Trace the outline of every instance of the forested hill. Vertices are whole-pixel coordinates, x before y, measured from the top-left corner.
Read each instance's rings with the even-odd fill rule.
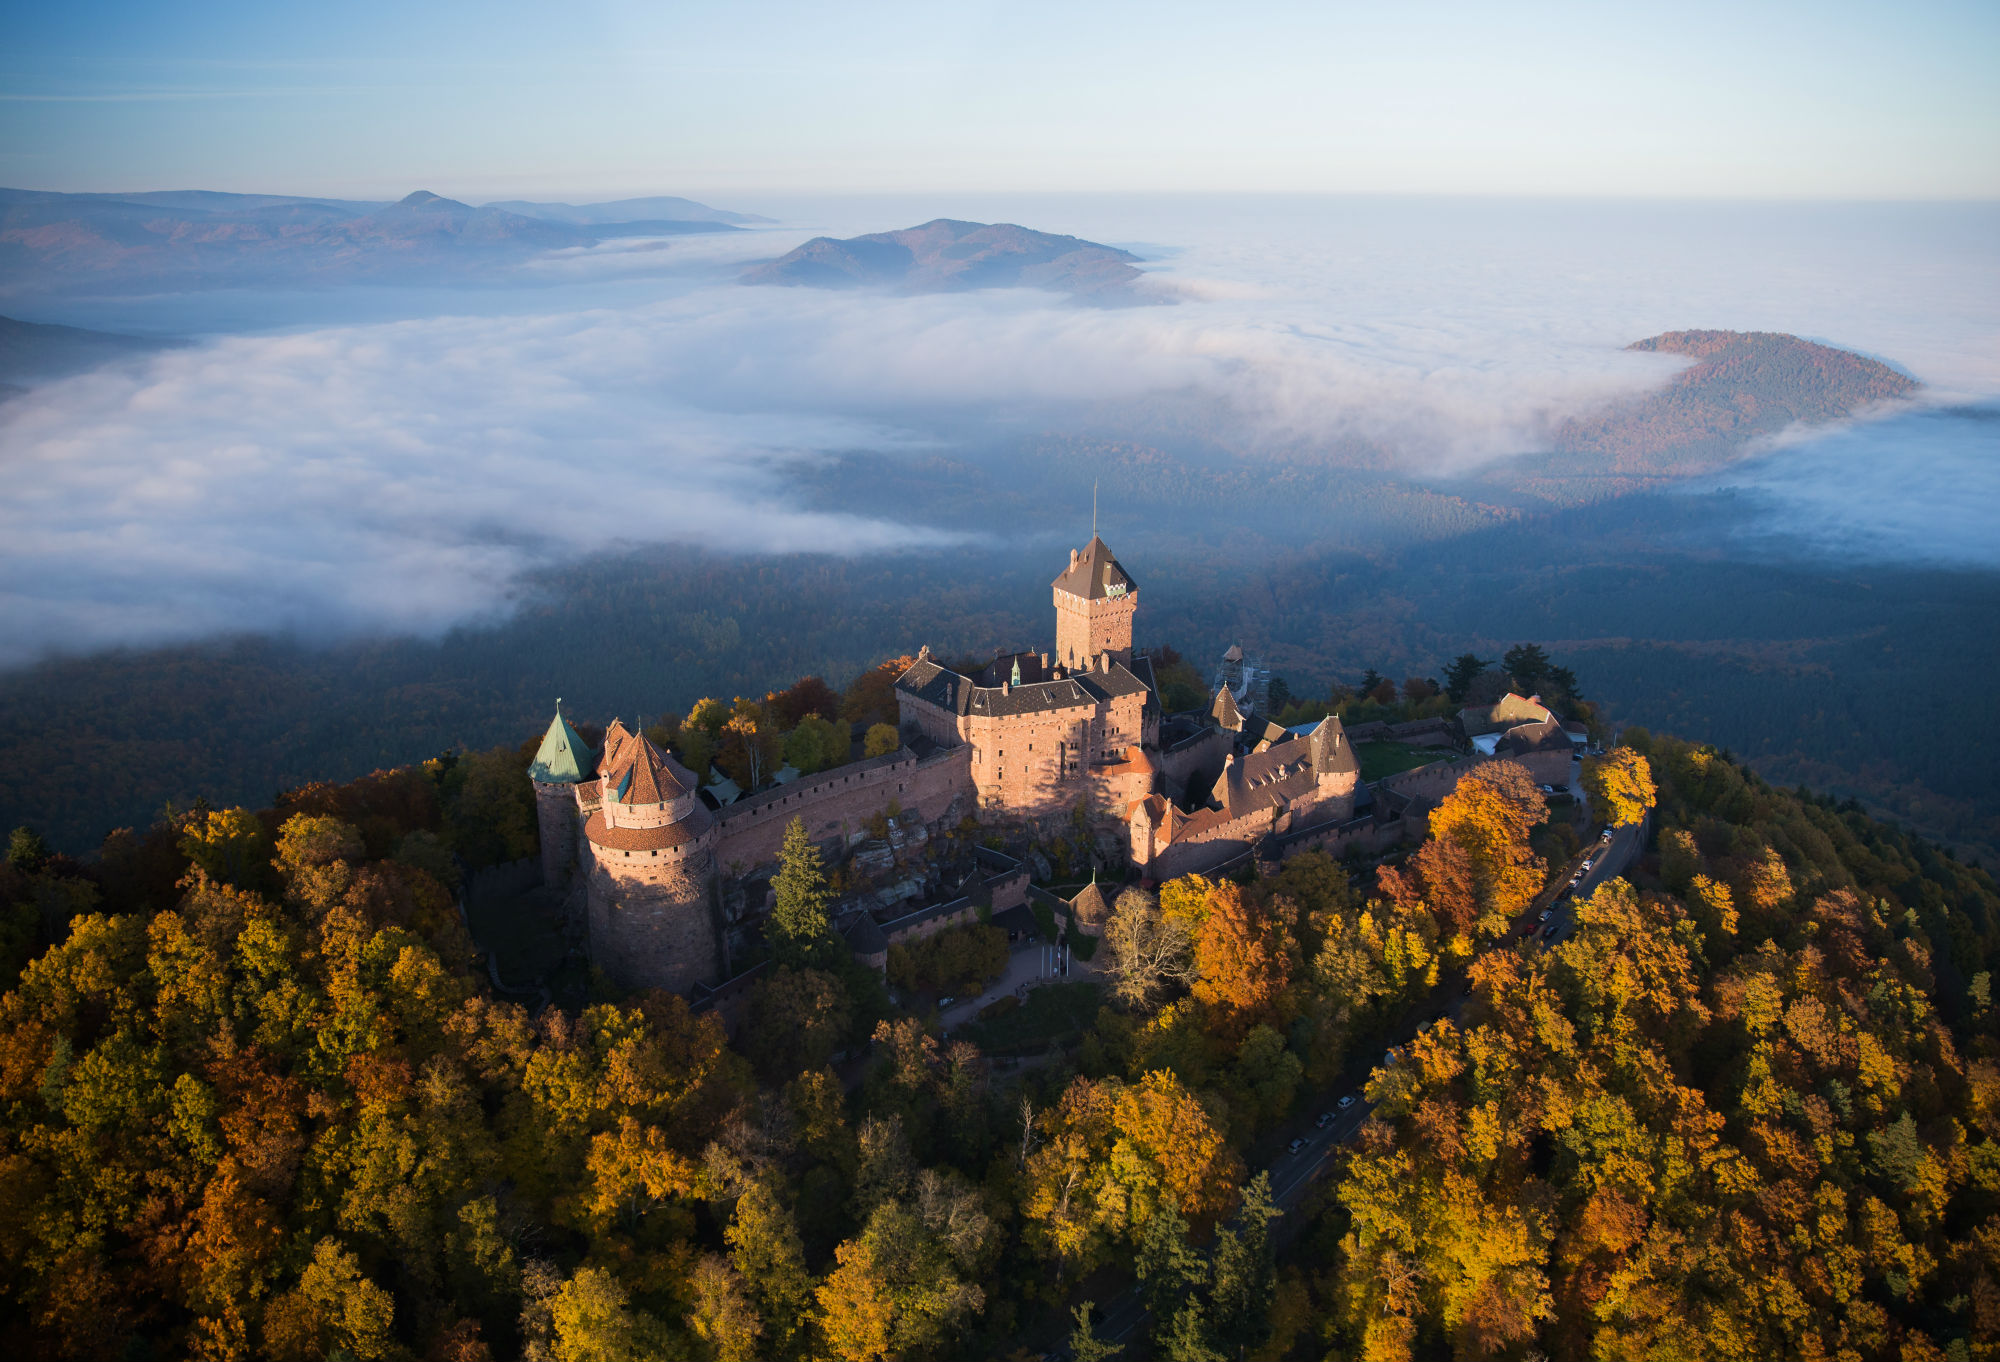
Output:
[[[1773,788],[1714,750],[1638,733],[1586,778],[1600,807],[1633,820],[1654,802],[1652,848],[1633,873],[1574,905],[1575,936],[1552,946],[1514,931],[1594,832],[1547,808],[1524,769],[1495,762],[1443,801],[1417,854],[1373,878],[1308,852],[1271,878],[1120,891],[1098,944],[1103,981],[1051,984],[1024,1005],[939,1036],[933,1014],[903,1012],[827,931],[824,874],[802,831],[779,880],[770,972],[754,986],[740,1046],[674,996],[608,990],[574,1013],[495,998],[451,900],[452,857],[495,835],[533,845],[516,751],[295,791],[279,808],[194,814],[77,864],[17,837],[0,872],[6,931],[0,1022],[0,1347],[15,1358],[256,1357],[278,1362],[626,1358],[944,1362],[1046,1352],[1105,1359],[1090,1303],[1140,1292],[1154,1356],[1299,1362],[1530,1357],[1840,1357],[1875,1362],[1991,1357],[2000,1340],[2000,1018],[1993,1006],[2000,898],[1992,879],[1851,808]],[[1361,1075],[1374,1107],[1308,1202],[1274,1234],[1285,1145]],[[976,977],[1005,934],[975,923],[939,937]],[[950,964],[929,948],[890,961],[903,976]],[[919,999],[963,986],[956,975],[909,985]],[[1459,1017],[1412,1023],[1461,993]]]
[[[1781,333],[1692,330],[1666,333],[1635,342],[1628,350],[1684,355],[1695,361],[1658,390],[1564,422],[1554,434],[1555,453],[1497,473],[1496,477],[1561,501],[1589,500],[1715,467],[1741,454],[1755,439],[1774,435],[1795,424],[1819,424],[1845,418],[1872,405],[1910,396],[1920,386],[1906,375],[1876,360]]]

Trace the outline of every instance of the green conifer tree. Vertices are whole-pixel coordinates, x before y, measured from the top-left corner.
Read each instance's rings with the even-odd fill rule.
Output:
[[[827,906],[832,897],[818,848],[808,839],[802,819],[794,818],[787,828],[778,857],[780,869],[773,881],[775,900],[767,932],[778,963],[796,968],[830,968],[839,964],[840,952],[829,922]]]

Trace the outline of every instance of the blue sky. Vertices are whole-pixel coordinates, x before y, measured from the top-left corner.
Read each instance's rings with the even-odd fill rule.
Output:
[[[377,196],[421,186],[470,198],[682,192],[726,198],[763,191],[1256,191],[1873,198],[1996,198],[2000,187],[2000,4],[1298,4],[905,4],[347,3],[336,5],[14,2],[0,64],[0,184],[59,189],[209,188]]]

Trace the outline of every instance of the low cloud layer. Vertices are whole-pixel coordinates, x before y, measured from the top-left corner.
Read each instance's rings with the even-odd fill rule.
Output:
[[[2000,568],[2000,533],[1995,532],[1995,516],[2000,510],[2000,405],[1923,410],[1816,436],[1798,436],[1732,469],[1715,484],[1745,493],[1765,510],[1752,532],[1756,538],[1843,559],[1923,563],[1954,567]]]
[[[793,489],[787,471],[838,450],[978,443],[992,429],[1145,428],[1162,408],[1199,411],[1240,457],[1270,448],[1438,474],[1532,448],[1561,416],[1664,379],[1678,360],[1621,352],[1622,343],[1672,326],[1789,329],[1910,362],[1922,377],[1977,394],[2000,390],[2000,345],[1949,306],[1924,329],[1905,263],[1829,311],[1809,278],[1772,272],[1779,244],[1710,225],[1739,248],[1732,257],[1661,232],[1617,249],[1618,227],[1539,219],[1439,222],[1436,207],[1406,206],[1404,218],[1338,204],[1244,217],[1096,204],[1073,221],[986,212],[1109,241],[1175,238],[1186,247],[1153,263],[1150,286],[1173,305],[1103,310],[1024,290],[913,297],[740,287],[730,281],[742,257],[782,252],[808,231],[568,252],[538,261],[515,292],[405,300],[409,313],[484,312],[233,336],[51,385],[0,406],[0,465],[14,490],[0,507],[0,660],[245,630],[288,630],[316,638],[372,630],[431,631],[503,606],[523,569],[660,541],[754,551],[944,547],[955,535],[901,521],[894,505],[869,518],[819,512]],[[383,315],[400,301],[382,294],[311,302],[329,315]],[[1991,248],[1930,291],[1955,300],[1990,262]],[[147,304],[154,327],[171,322],[172,302]]]

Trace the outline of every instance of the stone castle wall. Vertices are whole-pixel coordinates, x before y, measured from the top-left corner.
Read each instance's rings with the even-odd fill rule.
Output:
[[[957,747],[918,758],[904,749],[897,753],[815,774],[727,807],[718,816],[721,831],[715,859],[724,874],[734,877],[775,860],[787,827],[794,818],[803,819],[808,837],[819,844],[860,827],[894,802],[930,823],[943,817],[954,799],[973,791],[968,748]]]
[[[1192,787],[1211,788],[1223,769],[1225,759],[1234,749],[1234,733],[1211,728],[1195,739],[1187,740],[1160,754],[1156,762],[1172,793],[1180,793]]]
[[[575,786],[565,783],[532,781],[538,818],[539,849],[542,883],[555,889],[565,882],[575,861],[579,829]]]
[[[615,983],[628,988],[656,987],[683,993],[721,978],[722,964],[714,901],[715,839],[712,832],[682,846],[662,850],[622,852],[589,844],[587,905],[591,957]]]
[[[1076,669],[1085,669],[1096,655],[1105,651],[1124,652],[1131,648],[1138,595],[1090,599],[1078,598],[1058,588],[1053,593],[1057,616],[1056,659],[1064,665]]]

